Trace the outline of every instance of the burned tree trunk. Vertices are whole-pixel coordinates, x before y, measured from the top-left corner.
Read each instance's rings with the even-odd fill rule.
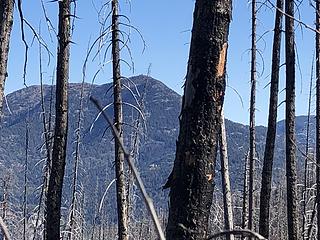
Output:
[[[278,94],[279,88],[279,78],[280,56],[281,43],[282,13],[276,10],[275,23],[273,44],[272,57],[271,82],[270,91],[269,108],[268,125],[266,141],[262,174],[261,186],[260,199],[260,210],[259,229],[259,233],[263,236],[268,239],[269,237],[269,229],[270,221],[269,223],[270,200],[271,196],[272,176],[272,171],[274,154],[276,133],[277,117]],[[281,11],[283,8],[283,0],[277,0],[277,6]]]
[[[254,204],[255,200],[254,197],[255,185],[254,183],[255,179],[255,175],[256,149],[255,117],[256,103],[256,78],[257,74],[256,65],[256,51],[257,53],[256,44],[256,18],[257,13],[256,6],[256,0],[252,0],[252,8],[251,45],[251,82],[250,105],[250,112],[249,135],[249,186],[248,193],[248,228],[253,231],[254,225],[254,208],[255,208]]]
[[[9,50],[9,46],[11,31],[12,30],[13,18],[14,0],[0,0],[0,118],[2,114],[3,103],[4,93],[5,81],[7,77],[7,67]]]
[[[59,19],[58,42],[57,69],[56,80],[56,111],[53,150],[52,155],[52,164],[48,190],[48,196],[46,200],[47,214],[45,221],[45,240],[55,240],[60,239],[60,228],[61,206],[61,200],[64,174],[65,170],[66,149],[67,143],[68,121],[68,102],[67,93],[69,74],[70,41],[70,8],[71,0],[63,0],[59,2]]]
[[[286,129],[286,166],[287,188],[287,204],[288,226],[288,240],[298,240],[298,222],[297,189],[296,157],[296,147],[295,124],[295,52],[294,25],[294,19],[292,18],[294,15],[294,0],[285,0],[285,11],[288,16],[285,17],[285,49],[286,57],[285,55],[286,65],[286,117],[285,121]]]
[[[120,45],[119,14],[119,4],[118,0],[112,0],[112,49],[113,71],[113,82],[114,104],[114,123],[117,130],[120,134],[120,140],[123,144],[123,131],[122,126],[123,122],[122,103],[121,89],[122,87],[121,81],[120,62]],[[118,219],[118,240],[128,240],[128,227],[127,210],[128,206],[127,202],[126,191],[124,161],[124,154],[122,149],[117,141],[115,141],[115,153],[116,187]]]
[[[195,4],[193,29],[189,57],[188,68],[180,118],[180,130],[177,144],[176,155],[173,170],[169,177],[168,181],[164,187],[170,187],[170,205],[168,222],[166,231],[168,240],[184,239],[197,240],[207,239],[208,231],[208,220],[212,202],[214,171],[219,130],[220,126],[220,116],[224,98],[225,86],[225,72],[229,26],[231,18],[231,0],[219,0],[213,1],[197,0]]]
[[[224,210],[224,214],[225,230],[233,230],[233,216],[232,197],[230,181],[229,172],[228,160],[227,143],[225,124],[225,121],[223,112],[222,110],[221,117],[221,125],[219,143],[220,151],[221,165],[222,187],[223,194]],[[226,235],[226,239],[229,240],[234,240],[234,236],[232,235]]]
[[[310,215],[308,210],[308,206],[310,202],[311,198],[310,193],[310,181],[311,183],[310,174],[310,170],[309,151],[310,143],[309,145],[310,139],[310,127],[311,109],[313,85],[314,62],[312,62],[311,70],[311,74],[309,88],[308,110],[307,120],[306,133],[305,155],[304,162],[304,181],[302,195],[302,209],[303,207],[302,225],[301,230],[302,228],[302,238],[304,239],[308,239],[308,225],[310,226],[314,225],[308,223],[308,215]],[[312,212],[311,217],[314,216]],[[315,211],[315,208],[312,210]]]

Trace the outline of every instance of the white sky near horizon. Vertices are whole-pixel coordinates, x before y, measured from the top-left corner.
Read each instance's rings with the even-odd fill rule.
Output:
[[[123,65],[122,70],[124,75],[128,76],[146,74],[150,65],[151,76],[163,82],[181,95],[187,65],[194,4],[194,0],[131,0],[129,5],[128,1],[121,1],[121,13],[126,14],[130,19],[130,23],[139,29],[146,44],[146,48],[143,52],[143,42],[135,31],[131,30],[131,48],[134,64],[134,71]],[[249,117],[250,71],[250,55],[248,49],[250,49],[250,6],[248,2],[243,0],[233,0],[233,17],[230,29],[227,69],[228,75],[225,103],[225,114],[228,119],[248,125]],[[82,68],[88,47],[98,37],[99,29],[97,10],[103,1],[99,0],[77,1],[77,9],[72,49],[71,53],[70,82],[82,82]],[[274,10],[262,6],[258,14],[258,35],[263,36],[258,43],[258,47],[264,59],[259,58],[258,69],[262,75],[258,77],[256,125],[267,125],[270,72],[270,61],[274,20]],[[314,32],[296,24],[296,46],[299,63],[297,60],[296,87],[296,115],[307,115],[307,109],[310,75],[314,45]],[[53,40],[49,36],[41,6],[41,0],[34,0],[23,4],[23,9],[25,17],[36,30],[41,29],[41,34],[53,55],[48,63],[47,53],[43,50],[43,60],[44,82],[49,84],[54,71],[56,44],[53,31],[51,32]],[[10,51],[8,77],[6,85],[6,94],[24,87],[22,75],[23,77],[24,47],[21,38],[19,17],[16,9]],[[33,38],[30,30],[25,26],[27,40],[30,46],[26,81],[27,85],[39,84],[39,45]],[[297,17],[307,24],[314,27],[314,10],[310,7],[308,2],[304,1],[297,12]],[[57,2],[43,1],[54,26],[57,26]],[[111,65],[106,65],[103,71],[95,80],[98,85],[111,81]],[[99,60],[93,62],[91,57],[87,68],[86,81],[91,82],[94,74],[99,68]],[[281,72],[281,88],[279,104],[285,98],[284,86],[284,75],[285,71],[283,66]],[[283,119],[285,109],[283,104],[279,105],[279,120]],[[284,45],[283,43],[282,57],[283,64]],[[313,103],[312,109],[314,113],[315,108]],[[128,59],[126,53],[124,57]]]

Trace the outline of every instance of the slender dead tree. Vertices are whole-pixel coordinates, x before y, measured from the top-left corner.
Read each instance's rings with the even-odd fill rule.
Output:
[[[112,0],[112,27],[111,25],[112,33],[112,54],[113,76],[113,84],[114,106],[114,123],[117,130],[120,134],[121,139],[120,140],[123,144],[123,132],[122,125],[123,121],[122,100],[121,92],[122,86],[121,81],[120,60],[120,44],[119,15],[119,0]],[[118,215],[118,240],[128,240],[128,228],[127,209],[128,207],[126,193],[126,189],[124,161],[124,156],[123,151],[119,145],[120,144],[115,140],[115,152],[116,188]]]
[[[40,192],[39,201],[38,205],[36,209],[36,218],[33,236],[33,240],[35,240],[37,236],[38,226],[41,226],[43,224],[39,224],[41,219],[41,212],[43,208],[43,214],[44,220],[46,217],[46,213],[45,200],[47,196],[48,190],[49,179],[51,167],[52,151],[52,127],[51,129],[52,123],[52,112],[53,92],[53,88],[54,76],[52,76],[52,80],[50,94],[48,117],[46,111],[44,95],[43,77],[42,60],[42,46],[39,42],[39,71],[40,85],[41,107],[41,118],[43,127],[43,131],[45,155],[45,162],[44,167],[42,184]],[[39,27],[39,34],[41,37],[41,30]],[[44,237],[45,231],[41,231]]]
[[[83,109],[83,85],[82,87],[80,99],[80,104],[77,123],[77,128],[75,132],[76,136],[76,143],[74,155],[73,170],[73,174],[71,196],[70,215],[68,221],[68,229],[67,231],[68,235],[67,239],[76,239],[77,234],[74,231],[74,230],[76,223],[77,210],[79,207],[79,201],[78,196],[80,199],[79,184],[79,173],[80,155],[81,127],[81,117]]]
[[[316,199],[317,205],[317,230],[318,228],[317,234],[318,240],[320,236],[320,167],[319,169],[320,163],[320,38],[319,33],[316,33],[316,47],[315,45],[316,51],[316,161],[317,165],[316,169],[316,173],[317,195]],[[316,0],[316,28],[319,32],[320,28],[320,4],[319,0]]]
[[[277,121],[277,108],[278,102],[279,80],[280,56],[281,42],[282,20],[282,15],[281,11],[276,11],[275,18],[275,22],[273,44],[272,56],[271,79],[269,105],[268,125],[267,132],[263,166],[261,183],[260,202],[259,233],[266,238],[269,238],[269,227],[270,223],[269,219],[270,205],[271,192],[272,180],[272,171],[274,154],[276,133]],[[283,10],[283,0],[277,0],[277,8]]]
[[[80,238],[79,238],[80,240],[84,240],[85,233],[84,235],[85,229],[85,216],[83,213],[83,217],[81,218],[80,229],[81,227],[80,232]],[[83,193],[81,197],[80,207],[82,214],[83,212],[84,214],[85,203],[85,193],[83,190]]]
[[[3,103],[4,93],[5,81],[8,75],[7,72],[7,67],[9,50],[9,46],[11,31],[12,30],[13,18],[14,0],[0,0],[0,118],[2,114]]]
[[[70,47],[70,18],[71,0],[63,0],[59,2],[58,52],[57,59],[56,82],[56,111],[53,148],[52,153],[52,163],[48,189],[48,196],[46,200],[47,213],[45,221],[45,240],[55,240],[60,239],[60,228],[61,206],[61,200],[64,174],[65,170],[66,149],[67,143],[68,121],[68,100],[67,96],[68,90],[69,69]]]
[[[257,53],[256,44],[256,21],[257,19],[256,0],[252,0],[252,10],[251,41],[251,82],[250,105],[250,112],[249,135],[249,175],[248,198],[248,229],[253,230],[254,228],[254,207],[255,209],[254,203],[255,199],[254,198],[254,193],[255,183],[254,185],[255,177],[255,171],[256,149],[255,117],[256,99],[256,78],[257,74],[256,65],[256,51]]]
[[[11,238],[10,239],[10,234],[7,226],[1,216],[0,218],[0,227],[4,236],[3,239],[6,240],[10,240]]]
[[[51,88],[50,92],[49,109],[48,113],[49,115],[47,119],[46,114],[45,101],[44,96],[43,79],[41,47],[41,44],[39,44],[39,62],[40,84],[41,106],[41,116],[43,128],[44,143],[45,149],[45,162],[44,167],[42,184],[39,197],[39,201],[38,205],[36,209],[36,215],[35,226],[33,232],[33,240],[35,240],[37,236],[38,226],[42,226],[41,217],[41,213],[43,208],[43,217],[45,220],[47,212],[45,205],[45,199],[47,198],[49,179],[52,161],[51,162],[52,156],[52,126],[51,128],[52,123],[51,118],[52,120],[52,113],[53,91],[53,76],[52,79]],[[45,235],[45,231],[41,231],[43,235]]]
[[[225,124],[225,121],[223,111],[221,113],[221,125],[219,142],[220,152],[221,164],[222,186],[223,193],[224,211],[225,230],[233,230],[233,216],[232,197],[230,181],[229,172],[228,160],[227,143]],[[226,235],[226,239],[229,240],[234,240],[234,236],[232,235]]]
[[[134,129],[130,136],[131,144],[130,149],[131,147],[130,153],[133,159],[137,162],[139,158],[139,154],[141,143],[141,138],[144,133],[144,126],[143,128],[144,119],[143,115],[138,113],[137,117],[138,118],[134,119],[134,115],[132,116]],[[134,185],[134,177],[132,172],[129,167],[128,171],[127,186],[127,198],[128,208],[127,212],[129,229],[128,230],[132,237],[133,231],[130,229],[134,230],[135,226],[132,226],[131,221],[132,220],[134,221],[135,216],[134,211],[136,194],[135,191],[136,187]],[[145,108],[144,104],[147,92],[149,81],[148,77],[144,84],[142,92],[139,99],[137,99],[137,104],[142,114],[145,112]],[[149,76],[149,72],[148,74],[147,76]]]
[[[81,86],[78,114],[77,119],[77,123],[75,133],[75,147],[73,163],[73,174],[71,196],[71,201],[69,217],[67,225],[68,225],[68,231],[67,229],[68,236],[67,238],[71,240],[76,239],[80,234],[75,232],[76,219],[77,215],[80,211],[80,203],[82,191],[80,191],[79,175],[80,155],[81,133],[83,117],[83,105],[85,92],[84,91],[84,81],[83,79]]]
[[[229,25],[231,18],[231,0],[219,0],[213,1],[197,0],[195,4],[194,17],[188,67],[180,117],[180,128],[173,169],[164,188],[170,187],[170,203],[168,223],[166,231],[168,240],[179,239],[202,240],[207,238],[208,232],[208,222],[212,201],[214,185],[213,183],[219,130],[221,113],[225,90],[225,71],[228,41]]]
[[[152,199],[151,199],[147,193],[139,173],[133,161],[131,154],[126,149],[121,141],[120,134],[117,130],[108,116],[104,111],[104,110],[99,103],[94,97],[90,97],[90,100],[94,103],[101,113],[104,118],[108,123],[112,131],[114,137],[116,141],[118,141],[119,145],[121,148],[128,164],[132,171],[136,181],[137,185],[140,190],[141,194],[150,214],[156,230],[158,234],[159,240],[165,240],[165,237],[161,227],[160,222],[154,207]]]
[[[302,235],[303,239],[308,238],[307,234],[308,230],[307,225],[308,225],[307,208],[308,203],[310,199],[310,188],[309,190],[310,184],[310,169],[309,165],[310,163],[309,159],[309,155],[310,127],[311,109],[312,97],[313,83],[314,61],[314,57],[313,59],[311,69],[310,83],[309,88],[308,110],[307,120],[306,133],[305,159],[304,160],[304,184],[302,194],[303,213],[302,222]]]
[[[285,121],[286,129],[286,167],[287,189],[287,208],[288,230],[288,240],[298,240],[298,216],[297,193],[297,184],[296,161],[296,147],[295,124],[295,54],[294,23],[294,19],[291,17],[294,17],[294,0],[285,0],[285,13],[287,14],[285,18],[285,43],[286,76],[286,117]]]
[[[2,212],[1,217],[3,221],[5,221],[7,217],[8,203],[9,188],[10,180],[10,175],[8,174],[2,179],[3,181],[3,193],[1,205],[2,205]],[[4,230],[3,228],[2,230],[4,235],[5,235]],[[6,238],[3,239],[6,240]]]
[[[28,163],[29,145],[29,131],[28,120],[26,120],[25,127],[25,157],[24,176],[24,185],[23,204],[23,240],[26,240],[27,238],[27,223],[28,221],[27,216],[28,210],[27,188],[28,181],[27,177],[28,169]]]
[[[245,157],[244,173],[243,178],[243,184],[242,203],[242,214],[241,225],[242,229],[247,229],[248,217],[248,172],[249,154],[247,153]],[[244,237],[241,238],[244,239]]]

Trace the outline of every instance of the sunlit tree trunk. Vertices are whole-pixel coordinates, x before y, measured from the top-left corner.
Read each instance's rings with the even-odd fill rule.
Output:
[[[233,216],[232,197],[230,180],[229,171],[228,157],[227,144],[226,132],[224,115],[222,110],[221,117],[221,127],[220,132],[219,141],[221,164],[222,187],[223,194],[224,210],[224,214],[225,230],[233,230]],[[232,235],[227,235],[226,238],[228,240],[234,240],[234,236]]]
[[[215,164],[221,113],[225,90],[225,71],[228,40],[229,25],[231,18],[231,0],[217,0],[213,1],[197,0],[195,4],[193,29],[189,57],[188,68],[180,118],[180,130],[177,144],[176,155],[173,170],[165,186],[170,188],[170,203],[168,223],[166,231],[168,240],[186,239],[195,240],[201,240],[206,239],[208,232],[208,222],[212,201],[214,184],[213,184]]]

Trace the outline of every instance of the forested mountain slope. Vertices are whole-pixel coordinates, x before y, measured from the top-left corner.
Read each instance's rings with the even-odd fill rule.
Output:
[[[144,76],[137,76],[124,81],[130,87],[130,91],[125,88],[123,96],[124,102],[129,103],[124,106],[125,118],[125,127],[124,134],[128,148],[135,140],[135,133],[136,121],[139,111],[131,106],[143,100],[143,105],[142,109],[144,122],[139,125],[138,154],[136,162],[142,177],[157,207],[165,209],[167,205],[167,191],[162,191],[161,187],[165,182],[171,170],[175,154],[175,143],[179,129],[178,120],[181,102],[181,97],[158,80]],[[25,138],[26,122],[29,132],[28,147],[28,195],[31,215],[32,209],[38,202],[39,192],[36,188],[41,185],[43,168],[45,161],[41,98],[40,86],[31,86],[8,95],[3,117],[0,127],[0,175],[3,179],[10,176],[9,201],[13,202],[16,209],[21,209],[20,203],[22,202],[26,140]],[[89,100],[89,95],[94,96],[105,106],[112,102],[111,84],[99,85],[84,84],[84,101],[81,130],[80,164],[79,169],[81,190],[84,191],[86,210],[89,216],[95,215],[102,196],[107,186],[114,178],[113,141],[110,131],[102,117],[95,121],[98,112],[94,106]],[[228,120],[226,124],[232,185],[233,189],[241,189],[243,174],[244,162],[248,149],[248,127]],[[70,102],[69,133],[66,180],[65,182],[63,203],[66,211],[69,207],[72,178],[73,154],[75,150],[75,135],[81,89],[81,84],[70,84],[69,95]],[[284,163],[284,125],[282,121],[278,124],[275,167],[277,176],[283,173]],[[297,117],[297,136],[299,148],[304,152],[306,116]],[[111,220],[115,217],[114,186],[112,186],[107,194],[103,205]],[[257,147],[260,164],[262,161],[266,128],[260,125],[257,129]],[[50,101],[52,86],[43,86],[44,94],[46,117],[49,118]],[[141,200],[137,194],[134,200],[140,206]],[[311,148],[314,141],[314,131],[311,126],[312,132]],[[112,106],[106,111],[112,116]],[[300,156],[300,166],[303,161]],[[4,189],[0,187],[2,195]],[[311,118],[313,125],[315,119]]]

